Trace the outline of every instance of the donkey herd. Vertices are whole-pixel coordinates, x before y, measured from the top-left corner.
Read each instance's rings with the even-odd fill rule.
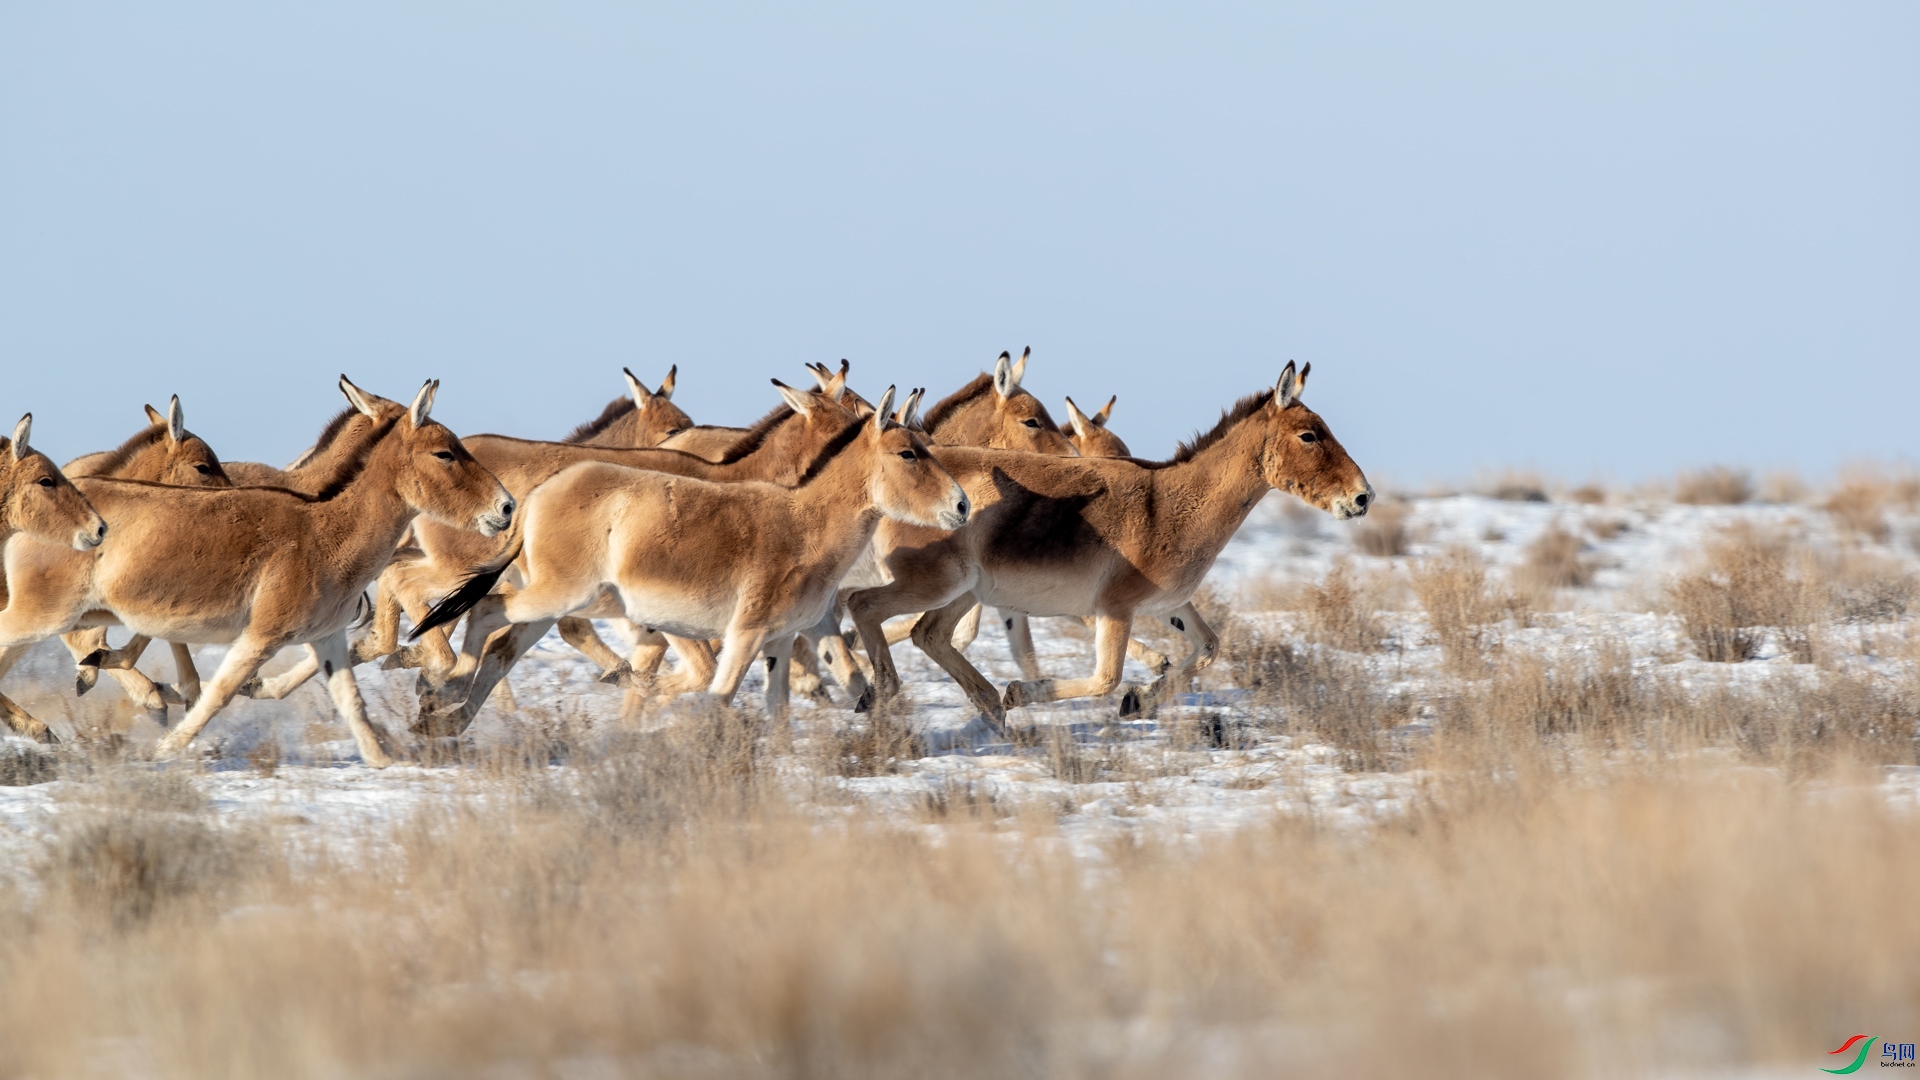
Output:
[[[454,433],[430,418],[437,380],[405,406],[338,380],[349,405],[290,466],[226,462],[185,426],[178,399],[120,447],[57,466],[30,445],[31,414],[0,447],[0,542],[5,543],[0,677],[37,641],[58,635],[77,661],[81,694],[105,671],[165,729],[156,753],[176,756],[236,694],[278,698],[318,674],[369,765],[388,765],[407,745],[369,717],[352,673],[359,662],[419,668],[420,710],[411,731],[422,739],[460,735],[518,660],[553,627],[626,691],[625,716],[664,696],[700,691],[730,703],[752,662],[765,658],[767,710],[779,719],[796,684],[819,696],[822,663],[859,711],[888,706],[901,692],[889,645],[905,635],[952,676],[997,732],[1011,707],[1121,692],[1121,714],[1146,712],[1212,661],[1218,639],[1189,602],[1217,556],[1258,500],[1276,488],[1344,519],[1366,514],[1374,491],[1323,421],[1299,400],[1310,368],[1287,364],[1275,387],[1246,397],[1164,463],[1136,459],[1105,426],[1114,402],[1089,417],[1070,400],[1064,429],[1021,384],[1028,358],[1002,353],[994,367],[921,414],[922,389],[897,404],[891,387],[873,404],[846,387],[848,369],[811,365],[815,390],[773,382],[784,402],[748,428],[697,425],[671,401],[677,369],[653,392],[627,372],[629,392],[560,442]],[[1090,678],[1045,678],[1035,656],[1027,616],[1077,616],[1094,629],[1094,670]],[[999,691],[965,658],[984,605],[997,609],[1023,677]],[[1192,648],[1178,665],[1131,639],[1136,618],[1164,619]],[[133,666],[153,637],[171,643],[178,682],[158,685]],[[626,620],[637,646],[624,658],[597,636],[592,618]],[[48,726],[0,695],[0,713],[16,732],[51,742]],[[203,685],[193,665],[191,644],[227,644],[227,655]],[[302,644],[309,654],[281,676],[258,676],[278,651]],[[1145,687],[1120,687],[1129,653],[1156,675]],[[125,647],[107,647],[112,624],[135,633]],[[896,616],[919,616],[904,634],[883,624]],[[864,662],[840,625],[850,615]]]

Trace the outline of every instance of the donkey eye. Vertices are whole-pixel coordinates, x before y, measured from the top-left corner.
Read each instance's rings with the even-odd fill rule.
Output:
[[[451,462],[455,460],[455,455],[449,451],[442,450],[432,453],[435,458],[445,462]]]
[[[673,438],[687,429],[681,428],[675,428],[667,432],[666,438]]]
[[[1041,426],[1039,422],[1036,418],[1029,418],[1023,421],[1023,425],[1029,428],[1037,429]]]
[[[899,452],[899,456],[903,459],[910,461],[916,460],[919,456],[915,450],[910,449]]]
[[[42,477],[37,482],[41,487],[52,488],[55,486],[55,482],[49,477]]]
[[[1318,441],[1317,433],[1310,431],[1300,433],[1299,439],[1304,443],[1313,443]]]
[[[196,464],[194,467],[197,472],[202,475],[211,475],[211,470],[209,466],[205,464]]]

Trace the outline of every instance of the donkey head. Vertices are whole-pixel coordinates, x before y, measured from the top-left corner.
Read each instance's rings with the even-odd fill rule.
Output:
[[[657,446],[673,436],[695,425],[690,416],[671,402],[677,376],[677,365],[673,365],[658,391],[649,391],[628,369],[622,368],[635,408],[636,428],[626,445],[643,448]]]
[[[159,429],[153,440],[132,456],[114,475],[123,478],[149,481],[178,486],[201,487],[231,487],[231,482],[216,455],[205,441],[185,428],[179,396],[173,395],[168,412],[164,415],[149,405],[144,407],[152,429]]]
[[[934,443],[1021,451],[1059,456],[1074,456],[1075,450],[1042,403],[1020,386],[1031,351],[1029,347],[1016,363],[1003,351],[986,385],[972,384],[979,390],[956,402],[952,397],[936,406],[927,416],[927,428]]]
[[[489,537],[509,528],[516,502],[490,471],[478,463],[449,429],[429,418],[439,382],[428,379],[403,415],[384,422],[392,425],[382,441],[394,444],[400,462],[395,474],[395,490],[408,505],[423,514],[457,528],[473,529]],[[342,377],[342,389],[360,410],[365,395]]]
[[[1069,440],[1082,457],[1094,457],[1115,458],[1132,456],[1126,444],[1105,426],[1117,399],[1117,394],[1092,417],[1086,416],[1069,397],[1065,399],[1069,412]]]
[[[853,412],[856,417],[865,418],[874,413],[876,407],[846,385],[850,362],[843,358],[837,373],[823,364],[811,363],[805,365],[815,378],[821,394],[829,396]]]
[[[895,388],[887,388],[870,419],[862,421],[860,437],[868,443],[874,461],[868,485],[874,505],[887,516],[906,523],[955,530],[966,523],[971,508],[964,490],[932,455],[923,436],[892,418]]]
[[[1299,399],[1311,367],[1309,363],[1297,373],[1291,360],[1281,375],[1271,399],[1263,409],[1269,428],[1262,458],[1264,474],[1271,487],[1292,493],[1310,504],[1345,520],[1366,514],[1375,494],[1369,482],[1322,420]]]
[[[10,440],[0,439],[0,534],[0,538],[21,531],[44,541],[85,551],[99,546],[107,534],[107,525],[82,494],[45,455],[29,447],[32,414],[25,415],[19,422]]]

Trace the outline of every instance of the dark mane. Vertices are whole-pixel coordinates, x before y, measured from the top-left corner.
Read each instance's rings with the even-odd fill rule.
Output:
[[[1221,419],[1212,430],[1181,443],[1172,458],[1163,462],[1155,462],[1134,458],[1126,459],[1148,468],[1164,468],[1187,462],[1220,441],[1241,422],[1253,415],[1272,401],[1274,390],[1268,389],[1242,398],[1232,407],[1224,412]]]
[[[860,435],[861,428],[869,421],[857,418],[825,445],[797,480],[794,487],[803,487],[813,480]]]
[[[769,436],[780,424],[797,415],[792,408],[783,404],[776,407],[743,433],[717,460],[716,464],[732,464],[757,451]]]
[[[583,443],[600,434],[617,421],[635,410],[636,406],[631,397],[621,396],[609,402],[598,417],[573,429],[562,441],[568,443]]]
[[[397,413],[370,430],[357,448],[343,458],[311,494],[291,492],[310,502],[322,502],[330,500],[342,493],[364,470],[373,450],[394,428],[401,415]]]
[[[134,455],[155,444],[166,435],[166,425],[154,424],[135,434],[114,450],[107,452],[97,462],[91,463],[91,475],[108,476],[125,466]]]
[[[986,373],[982,373],[974,379],[939,402],[923,415],[921,425],[924,431],[930,435],[936,432],[939,426],[948,420],[963,406],[981,396],[992,388],[994,378]]]
[[[359,414],[356,408],[349,406],[329,420],[312,446],[300,455],[288,468],[295,468],[301,467],[336,441],[352,417]]]

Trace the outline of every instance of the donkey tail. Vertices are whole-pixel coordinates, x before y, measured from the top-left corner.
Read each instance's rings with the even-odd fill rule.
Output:
[[[492,590],[499,579],[518,557],[524,546],[523,534],[507,554],[493,565],[477,569],[451,593],[434,605],[425,618],[412,629],[407,638],[408,642],[414,642],[423,634],[433,629],[452,624],[464,615]]]

